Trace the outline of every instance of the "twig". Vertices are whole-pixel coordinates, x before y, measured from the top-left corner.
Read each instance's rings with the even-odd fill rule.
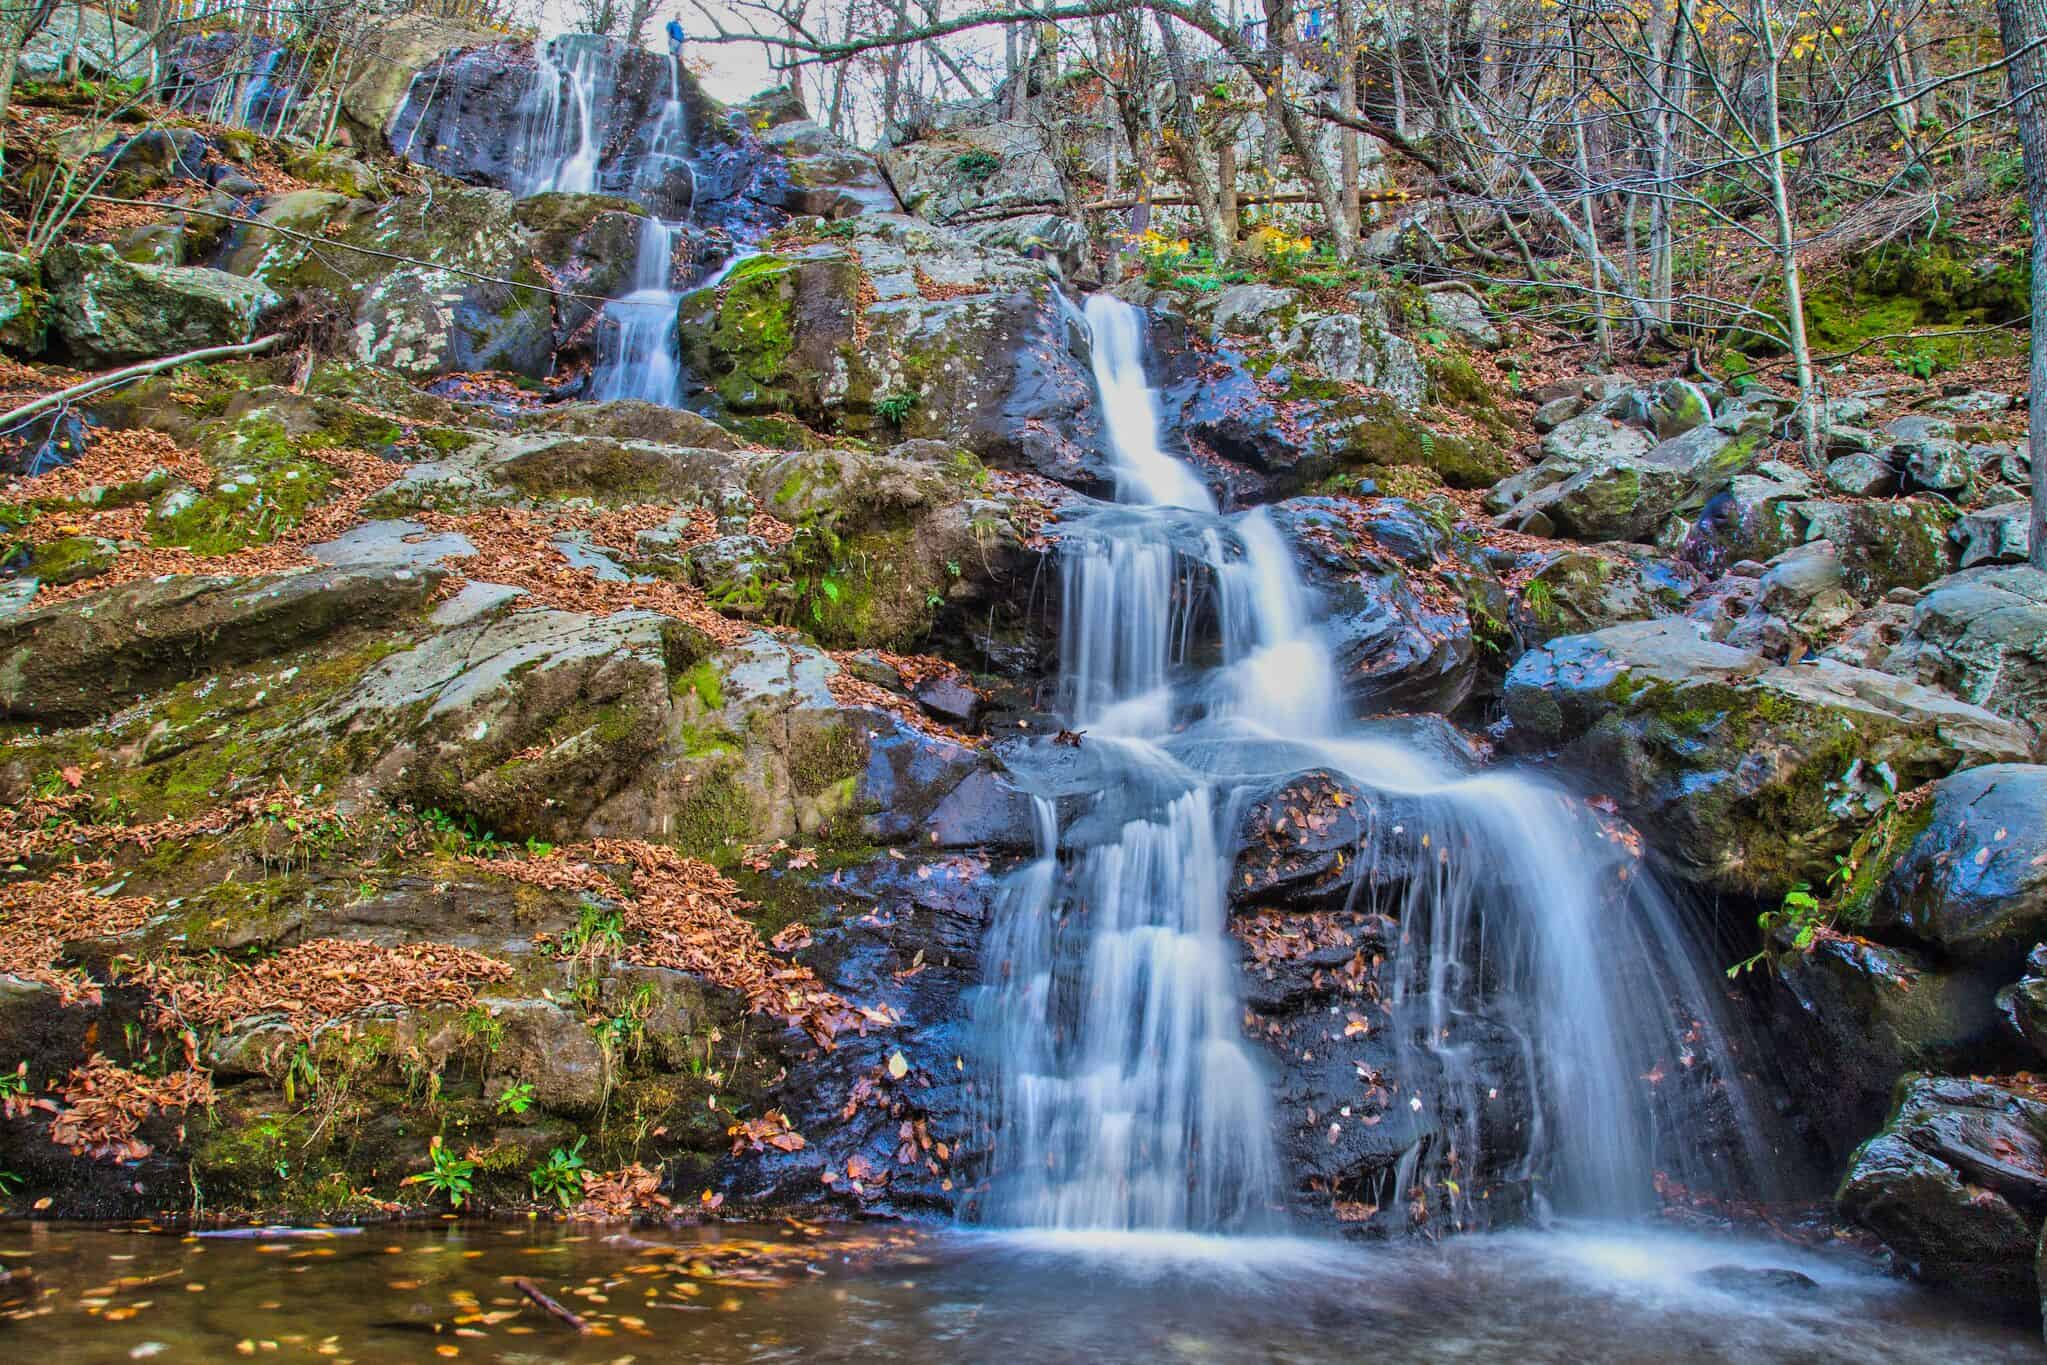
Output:
[[[549,1314],[578,1333],[586,1334],[591,1330],[586,1320],[543,1291],[529,1279],[520,1277],[511,1280],[514,1287]]]
[[[256,354],[271,349],[281,340],[281,334],[274,334],[245,343],[205,348],[134,364],[117,370],[100,374],[69,387],[38,398],[20,407],[0,415],[0,431],[8,430],[47,409],[64,405],[129,380],[161,372],[188,363]]]

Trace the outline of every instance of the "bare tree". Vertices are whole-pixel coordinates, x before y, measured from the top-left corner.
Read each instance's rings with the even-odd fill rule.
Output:
[[[2047,328],[2040,324],[2047,315],[2047,110],[2042,109],[2042,91],[2047,79],[2047,0],[1997,0],[1996,6],[2004,51],[2009,61],[2006,72],[2023,155],[2026,200],[2031,227],[2030,333],[2028,392],[2028,446],[2032,483],[2029,556],[2033,566],[2047,571]]]

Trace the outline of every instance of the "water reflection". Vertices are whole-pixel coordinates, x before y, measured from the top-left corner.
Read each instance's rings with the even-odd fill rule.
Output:
[[[1772,1244],[1682,1235],[1642,1227],[1586,1225],[1392,1246],[1105,1231],[997,1233],[948,1229],[767,1227],[630,1233],[519,1224],[378,1228],[331,1238],[206,1239],[149,1231],[15,1223],[0,1228],[0,1265],[33,1272],[35,1289],[4,1330],[19,1355],[71,1362],[267,1358],[348,1361],[1005,1361],[1309,1362],[1482,1360],[1575,1361],[1988,1361],[2037,1359],[2038,1338],[2019,1326],[1987,1323],[1852,1261]],[[521,1293],[521,1278],[587,1321],[580,1335]]]

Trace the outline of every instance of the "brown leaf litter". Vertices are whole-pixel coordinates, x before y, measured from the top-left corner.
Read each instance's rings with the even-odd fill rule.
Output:
[[[138,977],[159,999],[159,1010],[177,1022],[223,1024],[261,1014],[281,1014],[302,1033],[317,1025],[380,1006],[400,1006],[412,1009],[466,1005],[474,1001],[476,983],[509,980],[513,971],[508,964],[474,951],[439,943],[417,942],[390,947],[352,940],[314,939],[221,975],[179,966],[145,964]]]
[[[143,1122],[156,1112],[178,1113],[212,1104],[215,1094],[207,1075],[191,1068],[156,1078],[120,1067],[101,1054],[95,1053],[84,1067],[75,1068],[57,1092],[63,1103],[50,1125],[50,1139],[76,1154],[107,1161],[137,1161],[149,1155],[152,1149],[136,1136]]]

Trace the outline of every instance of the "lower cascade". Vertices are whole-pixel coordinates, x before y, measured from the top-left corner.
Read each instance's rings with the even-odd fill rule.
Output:
[[[1228,885],[1251,799],[1298,774],[1323,772],[1357,791],[1367,831],[1352,861],[1347,907],[1382,914],[1394,926],[1387,984],[1365,1024],[1393,1047],[1388,1075],[1379,1117],[1398,1154],[1374,1188],[1331,1192],[1363,1204],[1482,1223],[1496,1186],[1538,1209],[1607,1214],[1647,1210],[1658,1173],[1707,1183],[1731,1160],[1756,1168],[1754,1153],[1678,1142],[1674,1110],[1695,1078],[1714,1090],[1737,1149],[1757,1143],[1703,966],[1693,961],[1675,910],[1629,848],[1586,804],[1521,773],[1467,770],[1390,727],[1351,721],[1336,667],[1286,543],[1264,509],[1223,516],[1194,471],[1161,447],[1155,395],[1145,379],[1143,313],[1103,294],[1085,307],[1119,500],[1063,520],[1059,705],[1064,734],[1009,755],[1010,767],[1039,803],[1039,855],[1005,886],[973,1010],[986,1082],[979,1096],[991,1146],[988,1186],[967,1216],[993,1226],[1124,1231],[1273,1232],[1288,1222],[1268,1067],[1247,1032]]]

